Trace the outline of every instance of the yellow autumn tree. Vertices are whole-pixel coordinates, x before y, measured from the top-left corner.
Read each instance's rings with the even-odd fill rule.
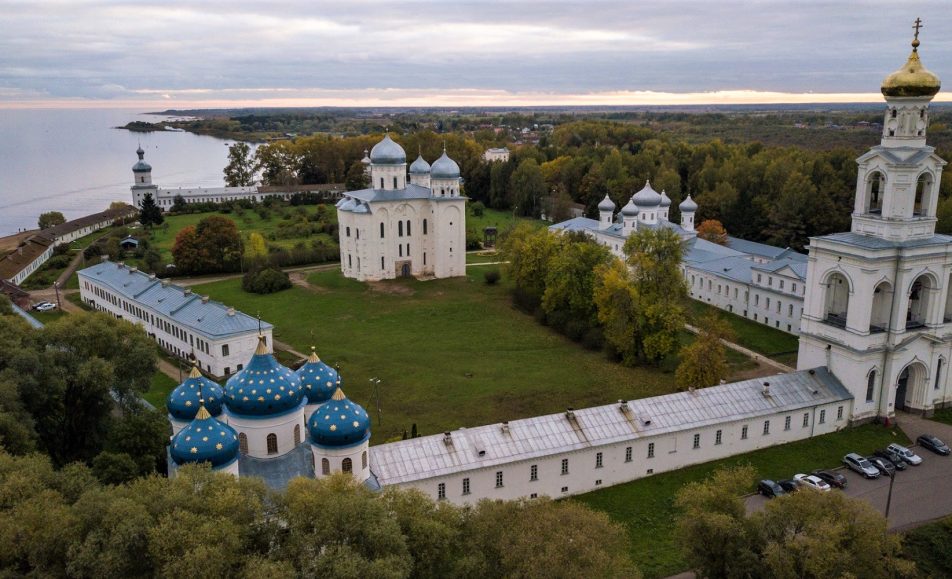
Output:
[[[675,376],[678,386],[683,389],[694,388],[701,388],[715,385],[728,376],[729,368],[727,363],[726,350],[722,340],[729,340],[733,338],[733,333],[729,325],[715,313],[712,312],[700,320],[698,336],[692,343],[682,348],[680,353],[681,361],[676,371]]]

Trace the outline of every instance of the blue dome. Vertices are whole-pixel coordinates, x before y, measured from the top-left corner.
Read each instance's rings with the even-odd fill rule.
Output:
[[[693,213],[698,209],[698,205],[693,200],[690,194],[680,203],[679,208],[681,212]]]
[[[268,351],[262,338],[253,357],[246,367],[228,380],[225,389],[225,405],[228,411],[238,414],[253,416],[266,416],[280,414],[297,407],[304,397],[304,392],[299,378],[293,371],[279,363]]]
[[[321,404],[331,399],[339,384],[339,377],[337,371],[320,360],[313,350],[307,362],[295,372],[299,378],[309,404]]]
[[[661,199],[660,206],[663,207],[670,207],[672,203],[671,199],[666,195],[666,191],[663,190],[661,193]]]
[[[391,139],[388,132],[385,137],[372,148],[370,154],[370,159],[373,164],[406,164],[406,157],[404,149],[397,143]]]
[[[138,157],[138,161],[133,167],[133,172],[146,172],[151,171],[152,167],[144,161],[144,151],[140,145],[136,152]]]
[[[433,163],[430,170],[431,178],[444,179],[455,179],[460,177],[460,169],[457,163],[447,156],[445,148],[442,156]]]
[[[176,464],[208,462],[214,467],[222,466],[235,460],[239,452],[239,446],[238,435],[234,429],[211,416],[203,405],[199,410],[194,420],[173,437],[170,447],[170,454]]]
[[[422,154],[409,166],[409,174],[426,174],[430,173],[431,167],[429,163],[422,158]]]
[[[598,211],[614,211],[615,207],[615,203],[611,200],[607,193],[605,197],[598,205]]]
[[[349,400],[338,387],[331,399],[317,408],[308,420],[308,428],[312,443],[318,446],[329,447],[349,447],[362,443],[370,437],[370,419],[365,410],[359,405]]]
[[[194,367],[188,377],[167,396],[166,406],[170,415],[179,420],[193,420],[198,412],[200,398],[204,399],[204,404],[210,415],[217,416],[221,413],[224,395],[224,391],[219,384],[203,376],[196,366]]]
[[[621,210],[622,215],[627,216],[634,216],[638,214],[638,209],[631,198],[628,202]]]
[[[650,182],[646,182],[646,185],[632,197],[633,202],[639,207],[651,207],[660,206],[663,197],[650,186]]]

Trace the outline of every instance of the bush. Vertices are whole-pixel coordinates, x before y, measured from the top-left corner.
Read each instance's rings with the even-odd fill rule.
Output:
[[[472,214],[477,217],[484,216],[485,206],[482,202],[477,201],[477,202],[471,204]]]
[[[273,266],[269,266],[264,268],[251,271],[245,274],[242,280],[242,288],[249,293],[268,294],[274,293],[292,287],[288,274]]]
[[[501,279],[501,275],[499,271],[500,270],[492,269],[484,272],[484,278],[485,282],[489,285],[494,285]]]

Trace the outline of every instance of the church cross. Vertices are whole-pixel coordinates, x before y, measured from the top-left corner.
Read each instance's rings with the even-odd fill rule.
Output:
[[[923,25],[921,20],[922,19],[917,17],[917,18],[914,23],[913,29],[915,30],[914,35],[914,39],[918,39],[919,30],[923,27]]]

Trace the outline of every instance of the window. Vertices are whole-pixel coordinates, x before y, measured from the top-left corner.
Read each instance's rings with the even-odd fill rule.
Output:
[[[446,487],[445,483],[438,483],[438,488],[437,497],[440,501],[446,498]]]
[[[693,448],[696,449],[700,448],[700,434],[694,434],[693,439]]]
[[[381,222],[380,225],[380,237],[382,240],[385,236],[385,228],[384,223]]]
[[[784,280],[780,279],[782,280],[779,280],[779,289],[783,289],[784,287]]]
[[[940,390],[940,385],[941,374],[943,363],[943,359],[940,358],[937,363],[935,380],[934,387],[935,390]]]
[[[647,458],[653,458],[655,454],[655,443],[651,442],[648,446]]]
[[[403,223],[402,221],[398,221],[398,235],[399,237],[403,237],[404,233],[403,232]]]
[[[536,465],[531,465],[530,468],[530,481],[537,481],[538,479],[538,466]]]
[[[759,294],[755,294],[755,306],[759,306]]]
[[[721,431],[720,429],[716,431],[715,438],[715,445],[720,445],[722,442],[722,429]]]
[[[368,465],[368,455],[367,451],[363,451],[362,456],[362,469],[367,469]]]
[[[601,452],[597,452],[596,455],[596,461],[595,468],[602,468],[603,466],[603,453]]]
[[[788,432],[791,428],[791,416],[786,416],[785,419],[784,430]]]
[[[496,488],[499,488],[503,486],[503,471],[497,471],[495,476],[496,482]]]
[[[531,493],[530,495],[530,499],[534,499],[537,498],[538,494],[536,493]]]
[[[843,406],[838,406],[837,411],[837,419],[835,420],[839,421],[843,419]]]
[[[797,285],[795,284],[796,283],[792,284],[792,292],[796,293],[797,289]]]
[[[462,483],[462,494],[465,495],[469,495],[471,491],[470,490],[470,479],[468,478],[463,478]]]
[[[632,447],[626,447],[625,454],[625,462],[631,462],[632,460]]]
[[[248,442],[247,437],[245,433],[239,433],[239,447],[240,453],[244,454],[248,454]]]
[[[819,420],[819,424],[824,424],[825,422],[826,411],[827,410],[824,409],[820,410]]]
[[[793,305],[792,303],[788,305],[788,316],[793,316]]]
[[[602,483],[602,479],[598,479],[595,481],[595,485],[597,486],[600,486]]]
[[[406,222],[406,234],[408,237],[411,236],[411,222],[412,221],[408,220]]]
[[[803,416],[802,427],[805,428],[809,426],[809,413],[804,413]]]
[[[768,296],[765,300],[766,308],[769,309],[770,307],[770,299]]]
[[[342,472],[351,473],[352,471],[352,461],[350,457],[343,459],[341,466]]]
[[[563,486],[562,488],[561,486],[561,492],[564,493],[568,492],[568,488],[567,486]]]
[[[566,476],[569,472],[569,463],[568,459],[562,459],[561,462],[561,474]]]
[[[322,462],[322,475],[330,475],[330,463],[329,459],[323,457]]]
[[[427,219],[424,219],[423,222],[423,234],[425,235],[428,233],[427,228],[428,230],[427,224],[428,226]]]
[[[224,373],[226,376],[230,374],[230,367],[225,367],[224,369]]]
[[[297,445],[301,442],[301,429],[300,424],[296,424],[294,428],[293,435],[294,433],[294,444]]]
[[[741,439],[745,441],[748,437],[748,425],[744,425],[742,428],[741,435]]]
[[[393,188],[396,189],[398,188],[398,179],[397,177],[393,177]]]
[[[874,389],[876,377],[876,369],[869,372],[867,381],[866,402],[872,402],[874,398]]]
[[[763,435],[769,435],[770,423],[769,419],[764,421],[763,431]]]
[[[275,433],[271,433],[267,435],[267,454],[277,454],[278,450],[277,437]]]
[[[350,237],[351,235],[350,231],[350,227],[349,226],[345,228],[346,236],[346,237]]]
[[[398,251],[399,257],[402,257],[403,255],[403,246],[402,244],[398,244]]]

